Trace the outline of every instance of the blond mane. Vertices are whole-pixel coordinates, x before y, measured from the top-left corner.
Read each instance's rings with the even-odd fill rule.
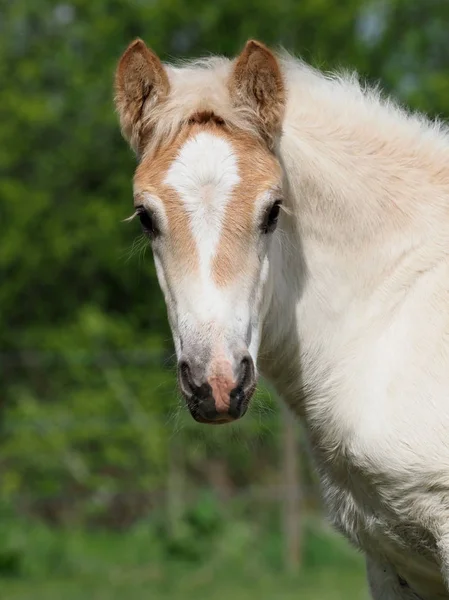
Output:
[[[374,126],[388,129],[390,138],[398,137],[404,146],[419,145],[415,150],[423,155],[432,153],[427,162],[433,162],[433,152],[444,149],[449,152],[449,127],[439,120],[432,120],[420,113],[411,113],[390,97],[384,96],[379,87],[370,86],[360,81],[356,73],[344,72],[323,73],[284,51],[280,51],[278,55],[288,90],[287,102],[286,129],[296,126],[303,115],[313,114],[316,118],[308,124],[316,129],[322,124],[335,129],[348,120],[368,119],[376,122]],[[249,107],[234,107],[231,103],[227,82],[234,61],[219,55],[189,60],[181,60],[165,65],[169,78],[172,92],[165,103],[151,108],[144,117],[144,124],[152,129],[152,137],[148,152],[162,141],[170,141],[188,121],[192,114],[204,111],[211,111],[223,118],[229,128],[246,131],[258,135]],[[365,134],[362,127],[359,135]],[[322,112],[323,105],[327,110]]]

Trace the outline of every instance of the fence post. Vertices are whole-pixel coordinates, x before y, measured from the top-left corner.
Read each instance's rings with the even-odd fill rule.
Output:
[[[184,501],[185,488],[183,450],[181,446],[180,433],[174,432],[169,441],[168,455],[167,492],[167,521],[170,537],[174,538],[178,537],[181,521],[185,510]]]
[[[298,431],[296,417],[285,403],[281,400],[282,436],[282,458],[283,496],[281,504],[282,510],[282,520],[284,535],[284,559],[286,569],[291,572],[297,572],[301,565],[302,544],[301,507],[301,496],[299,466],[299,458],[300,452],[297,435]]]

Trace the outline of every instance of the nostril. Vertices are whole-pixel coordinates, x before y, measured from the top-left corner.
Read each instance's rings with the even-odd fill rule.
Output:
[[[238,387],[241,389],[246,390],[254,385],[254,364],[251,356],[248,354],[241,359],[239,370]]]
[[[193,394],[195,390],[195,386],[193,382],[190,366],[186,360],[181,360],[178,365],[179,378],[182,390],[188,394]]]

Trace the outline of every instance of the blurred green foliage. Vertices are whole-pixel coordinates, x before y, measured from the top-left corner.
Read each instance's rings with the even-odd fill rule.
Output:
[[[222,430],[201,428],[186,417],[176,397],[170,335],[150,253],[135,223],[122,223],[131,211],[131,181],[135,159],[120,136],[112,101],[112,77],[119,55],[133,38],[140,35],[164,59],[210,53],[236,54],[250,36],[299,54],[320,68],[355,68],[372,83],[381,79],[385,88],[413,107],[435,115],[449,115],[449,51],[447,43],[449,4],[446,0],[247,0],[163,0],[3,0],[0,9],[0,184],[0,360],[1,408],[0,497],[17,514],[78,527],[86,523],[126,528],[161,504],[161,490],[174,488],[167,507],[177,519],[176,495],[187,493],[188,484],[241,489],[278,480],[276,457],[279,433],[275,403],[264,387],[244,423]],[[182,521],[176,535],[169,535],[172,552],[183,555],[190,547],[194,560],[199,547],[191,548],[192,530],[208,526],[207,514]],[[23,569],[23,551],[11,547],[0,556],[0,572]],[[55,541],[52,561],[64,560],[65,553]],[[36,525],[44,538],[53,539],[45,525]],[[208,535],[202,532],[207,553],[212,552]],[[86,550],[74,533],[69,542]],[[221,468],[224,484],[213,480]],[[46,560],[37,548],[33,559]],[[53,547],[42,540],[36,548]],[[241,529],[242,545],[248,533]]]
[[[182,538],[175,541],[161,529],[162,518],[156,513],[121,533],[105,530],[88,531],[79,528],[55,529],[34,521],[12,518],[1,525],[2,547],[0,554],[0,580],[2,599],[19,598],[48,599],[64,597],[87,598],[119,598],[126,588],[126,597],[155,599],[216,598],[222,600],[229,597],[290,598],[295,593],[311,599],[342,600],[349,596],[355,600],[364,598],[363,562],[357,554],[348,548],[342,539],[323,525],[320,519],[312,518],[307,521],[305,531],[307,540],[303,573],[291,576],[283,572],[281,539],[273,513],[261,520],[248,519],[250,505],[236,504],[232,506],[233,520],[226,520],[212,496],[206,495],[193,504],[184,521],[186,527]]]

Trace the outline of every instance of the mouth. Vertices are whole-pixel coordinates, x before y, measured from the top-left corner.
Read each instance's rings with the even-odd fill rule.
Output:
[[[189,410],[192,417],[198,423],[210,425],[223,425],[235,422],[242,418],[246,414],[252,394],[252,392],[243,398],[236,408],[229,408],[227,412],[218,412],[214,409],[205,409],[205,407],[200,408],[197,400],[191,397],[186,399]]]
[[[234,416],[230,414],[220,414],[212,417],[202,415],[197,412],[194,408],[189,406],[190,413],[195,421],[202,424],[213,425],[223,425],[233,423],[237,421],[243,417],[247,411],[247,407],[244,408],[239,415]]]
[[[237,417],[237,419],[230,417],[228,418],[222,417],[215,419],[212,420],[203,418],[204,417],[197,416],[193,416],[192,414],[193,417],[198,423],[210,425],[222,425],[232,423],[239,419]]]

